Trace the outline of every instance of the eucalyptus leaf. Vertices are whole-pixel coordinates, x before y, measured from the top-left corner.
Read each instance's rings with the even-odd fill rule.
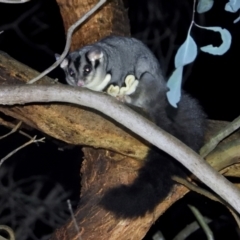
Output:
[[[194,61],[197,55],[197,46],[195,42],[192,37],[188,34],[187,38],[183,44],[179,48],[175,57],[175,68],[186,65]]]
[[[229,0],[228,4],[227,2],[225,6],[225,11],[232,12],[232,13],[237,12],[240,7],[240,0]]]
[[[167,88],[168,86],[169,90],[167,93],[167,98],[169,102],[173,107],[177,108],[177,104],[180,100],[181,96],[181,88],[182,80],[183,66],[176,68],[174,72],[172,74],[167,83]]]
[[[201,28],[209,30],[216,32],[219,32],[221,35],[222,40],[222,44],[218,47],[214,47],[213,45],[209,45],[199,48],[204,52],[206,52],[210,54],[217,55],[222,55],[228,51],[231,45],[232,37],[230,33],[227,29],[224,29],[220,27],[201,27]]]
[[[202,13],[204,13],[208,11],[213,7],[214,1],[215,0],[199,0],[198,3],[197,8],[197,12],[201,14]]]

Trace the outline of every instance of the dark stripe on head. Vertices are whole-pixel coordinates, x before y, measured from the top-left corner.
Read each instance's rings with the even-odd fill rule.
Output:
[[[81,63],[81,56],[80,55],[73,61],[75,62],[73,62],[76,70],[78,71],[79,68]]]
[[[94,66],[95,69],[99,66],[100,62],[99,60],[96,60]]]
[[[89,52],[86,52],[85,54],[85,58],[88,64],[92,65],[91,61],[89,60],[88,55]]]
[[[72,62],[72,58],[71,55],[68,55],[67,57],[68,63],[67,67],[69,67],[70,63]]]

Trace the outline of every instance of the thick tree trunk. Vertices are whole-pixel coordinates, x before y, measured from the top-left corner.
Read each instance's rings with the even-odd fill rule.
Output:
[[[111,187],[124,183],[127,184],[131,183],[136,176],[140,164],[133,159],[127,158],[118,154],[107,151],[98,150],[90,148],[84,148],[85,158],[83,167],[81,171],[82,175],[82,191],[80,205],[75,215],[77,219],[81,235],[83,239],[141,239],[159,215],[157,212],[153,214],[149,214],[144,217],[133,220],[121,220],[115,219],[113,215],[98,207],[98,203],[105,191]],[[129,27],[126,9],[124,11],[122,0],[114,0],[106,3],[93,17],[80,27],[74,35],[72,45],[72,49],[76,49],[82,46],[96,41],[110,34],[123,35],[129,35]],[[65,31],[79,18],[98,2],[97,0],[85,1],[80,0],[74,1],[57,0],[63,19]],[[77,239],[79,234],[77,233],[71,220],[70,222],[56,232],[52,239]],[[160,206],[161,213],[171,205],[170,200]],[[180,187],[182,192],[177,198],[186,192],[186,188]],[[138,149],[132,146],[131,152]],[[112,155],[112,159],[108,157]]]
[[[97,13],[92,16],[84,23],[80,26],[73,36],[72,42],[71,49],[74,50],[83,46],[94,42],[102,38],[111,34],[127,36],[130,35],[130,30],[129,21],[127,15],[127,9],[124,8],[122,0],[111,0],[106,3]],[[68,28],[88,11],[95,5],[100,1],[98,0],[56,0],[59,6],[63,21],[66,33]]]
[[[81,172],[82,172],[82,191],[80,204],[75,214],[80,231],[78,234],[72,221],[70,221],[63,227],[55,232],[54,236],[50,239],[54,240],[59,239],[63,240],[76,239],[80,236],[84,239],[92,240],[95,239],[104,240],[108,239],[115,240],[137,240],[142,239],[150,227],[157,219],[160,212],[162,212],[172,204],[172,199],[168,199],[157,208],[154,214],[147,214],[145,217],[132,220],[126,219],[117,219],[110,213],[99,207],[98,204],[105,191],[111,187],[124,183],[130,184],[137,175],[137,171],[141,165],[140,162],[127,157],[125,157],[120,161],[116,161],[115,157],[120,157],[115,154],[104,150],[93,151],[88,148],[84,150],[85,158]],[[175,198],[179,198],[186,192],[185,188],[179,186],[178,188],[174,189],[175,194]]]

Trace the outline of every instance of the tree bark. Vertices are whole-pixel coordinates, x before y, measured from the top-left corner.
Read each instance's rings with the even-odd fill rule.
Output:
[[[70,104],[29,104],[25,106],[0,107],[0,111],[5,114],[14,118],[22,121],[28,125],[41,131],[53,137],[71,144],[89,146],[84,148],[84,162],[81,170],[82,180],[82,184],[81,201],[75,215],[80,231],[81,232],[77,232],[71,219],[61,228],[57,230],[52,237],[53,240],[60,239],[68,240],[79,239],[80,234],[83,239],[112,239],[125,239],[142,239],[156,219],[188,191],[185,187],[177,185],[166,200],[158,205],[154,212],[143,217],[132,220],[122,219],[117,219],[111,214],[102,209],[97,205],[106,190],[122,183],[127,184],[131,183],[136,176],[138,169],[142,166],[142,162],[148,150],[148,144],[132,135],[124,128],[104,116],[89,109],[68,105]],[[86,44],[92,43],[101,38],[110,34],[125,35],[129,35],[129,28],[126,10],[124,10],[121,0],[115,0],[108,3],[93,16],[93,17],[80,27],[73,37],[72,49],[76,49]],[[0,74],[1,72],[0,84],[14,84],[26,81],[37,75],[38,73],[23,65],[17,62],[5,55],[0,55]],[[99,1],[96,0],[72,0],[68,1],[64,0],[57,0],[63,18],[65,30],[94,5]],[[37,84],[56,84],[50,78],[46,77]],[[215,127],[221,125],[220,123],[210,125],[210,134],[215,131]]]
[[[104,240],[108,239],[115,240],[121,239],[128,240],[137,240],[142,239],[150,227],[157,219],[160,211],[161,213],[172,204],[172,198],[168,199],[158,206],[154,214],[147,214],[142,218],[138,218],[133,220],[125,219],[117,219],[110,213],[99,207],[98,204],[105,191],[111,187],[118,185],[122,183],[127,184],[131,183],[137,175],[137,171],[141,165],[140,163],[130,158],[126,157],[120,161],[115,161],[114,157],[114,153],[107,154],[106,150],[92,151],[88,149],[84,149],[85,158],[81,172],[82,172],[82,189],[80,206],[79,207],[75,214],[80,231],[78,234],[71,220],[63,227],[57,230],[51,239],[54,240],[61,239],[65,240],[81,238],[91,240],[95,239]],[[179,186],[173,190],[173,195],[175,192],[175,198],[181,197],[186,191],[185,187]],[[109,154],[109,158],[105,156]]]
[[[142,162],[148,149],[147,144],[136,138],[119,125],[112,122],[107,118],[91,111],[90,109],[85,109],[67,104],[29,104],[25,106],[0,107],[1,112],[16,119],[21,120],[28,125],[48,134],[53,137],[72,144],[77,144],[91,147],[84,147],[85,157],[81,171],[82,175],[82,186],[81,201],[78,209],[75,214],[80,229],[80,233],[83,239],[142,239],[154,221],[176,201],[183,196],[188,190],[182,186],[176,186],[166,199],[166,200],[158,205],[153,214],[147,214],[145,217],[132,220],[117,219],[111,214],[98,207],[99,200],[106,190],[111,187],[123,183],[127,184],[131,183],[136,176],[138,169],[142,166]],[[238,147],[239,132],[237,132],[221,143],[207,158],[216,169],[222,169],[228,166],[227,174],[233,176],[239,173],[232,165],[235,161],[237,156],[236,148]],[[0,55],[0,74],[1,72],[0,85],[9,84],[13,85],[20,82],[31,78],[38,73],[23,65],[17,62],[5,55]],[[57,230],[51,239],[77,239],[78,235],[70,219],[62,228]],[[226,123],[216,122],[209,122],[209,129],[206,136],[208,139],[217,131],[227,124]],[[46,77],[39,84],[43,83],[54,84],[54,80]],[[220,155],[222,162],[218,161]],[[97,150],[93,148],[98,148],[103,150]],[[234,159],[228,157],[233,155]]]
[[[111,0],[106,3],[98,12],[89,18],[86,22],[82,24],[74,34],[72,39],[71,50],[75,50],[83,46],[97,41],[98,40],[111,34],[117,35],[130,36],[130,31],[129,22],[127,14],[127,9],[125,9],[122,0]],[[63,21],[66,33],[68,28],[88,11],[100,0],[56,0],[59,6]]]

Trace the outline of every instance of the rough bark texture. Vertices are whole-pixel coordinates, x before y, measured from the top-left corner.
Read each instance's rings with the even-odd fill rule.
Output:
[[[74,33],[72,41],[71,49],[74,50],[83,46],[94,42],[102,38],[111,34],[119,35],[123,35],[125,36],[130,35],[129,21],[127,15],[127,11],[123,5],[122,0],[111,0],[106,3],[101,9],[84,23],[80,26],[78,30]],[[99,1],[97,0],[61,0],[56,0],[59,6],[63,21],[66,32],[71,25],[75,22],[93,7]]]
[[[134,220],[122,219],[117,219],[110,213],[102,209],[98,206],[98,202],[108,188],[123,183],[131,183],[136,176],[138,170],[141,165],[136,161],[130,158],[126,157],[120,162],[113,161],[114,157],[113,153],[108,154],[104,150],[95,152],[84,149],[85,158],[81,172],[83,173],[82,184],[81,204],[75,214],[75,216],[78,222],[80,230],[80,234],[77,233],[75,229],[72,221],[70,221],[63,227],[57,230],[51,240],[62,239],[60,240],[77,239],[81,235],[82,239],[86,239],[90,240],[97,239],[102,240],[111,239],[137,240],[142,239],[153,223],[157,220],[159,213],[171,206],[172,202],[172,198],[168,198],[162,204],[158,206],[154,214],[148,214],[143,218],[138,218]],[[181,198],[187,190],[183,187],[179,186],[174,189],[172,194],[177,198]]]
[[[98,150],[91,148],[84,148],[85,158],[81,172],[82,178],[82,200],[79,208],[76,214],[81,231],[83,239],[140,239],[144,236],[151,225],[157,218],[164,211],[187,191],[184,187],[178,187],[178,190],[168,199],[157,208],[154,214],[149,214],[142,218],[137,219],[133,221],[115,219],[112,215],[101,209],[97,205],[99,199],[106,190],[116,184],[124,183],[128,184],[136,177],[137,171],[143,162],[128,157],[133,156],[142,160],[147,152],[147,146],[126,132],[119,126],[113,123],[104,117],[85,109],[68,105],[52,104],[41,105],[35,104],[31,104],[26,106],[0,107],[0,111],[16,119],[21,120],[28,125],[46,133],[55,138],[74,144],[86,145],[109,150]],[[0,84],[19,84],[21,80],[26,81],[38,73],[6,56],[0,56],[0,67],[1,75]],[[71,222],[66,225],[57,231],[52,239],[75,239],[78,235]],[[54,81],[46,77],[42,82],[54,84]],[[122,153],[117,155],[116,151]]]
[[[69,105],[51,104],[41,105],[31,104],[26,106],[0,107],[1,112],[20,120],[33,127],[47,133],[51,136],[73,144],[79,144],[96,147],[109,150],[97,150],[89,147],[84,149],[85,159],[81,170],[82,178],[82,201],[75,215],[81,230],[82,239],[142,239],[153,222],[176,201],[183,196],[188,190],[182,186],[178,186],[173,190],[168,198],[155,209],[154,214],[149,214],[142,218],[131,220],[116,219],[109,213],[99,208],[97,204],[100,198],[108,188],[121,183],[131,183],[143,162],[134,160],[129,156],[133,156],[139,159],[143,159],[148,147],[126,132],[119,126],[111,122],[107,119],[89,110],[84,110],[79,107],[74,107]],[[30,79],[36,72],[6,56],[0,56],[0,84],[14,84],[18,83],[22,80]],[[235,149],[239,145],[238,141],[239,133],[235,133],[229,139],[224,141],[209,155],[208,159],[217,169],[221,169],[232,164],[232,159],[227,156],[232,155],[230,151],[234,150],[237,157]],[[57,231],[51,239],[77,239],[78,235],[71,221]],[[213,133],[222,128],[227,123],[215,122],[210,122],[207,137],[209,139]],[[228,170],[227,174],[233,176],[238,173],[235,168],[231,166]],[[42,82],[53,84],[53,80],[46,78]],[[219,156],[221,156],[223,161],[219,163]]]
[[[26,106],[0,107],[0,111],[50,135],[51,136],[72,144],[78,144],[90,146],[109,150],[97,150],[89,147],[84,149],[85,159],[81,170],[82,178],[82,200],[76,215],[83,239],[141,239],[145,234],[154,221],[176,201],[183,196],[188,190],[182,186],[178,186],[173,190],[168,198],[156,208],[154,214],[149,214],[142,218],[134,220],[122,220],[116,219],[110,214],[97,206],[99,199],[102,195],[109,187],[123,183],[131,183],[143,162],[134,160],[130,156],[143,160],[148,147],[126,132],[121,127],[98,114],[82,108],[68,105],[58,104],[49,104],[43,105],[31,104]],[[238,156],[236,149],[239,145],[239,132],[236,132],[218,146],[207,158],[210,163],[217,169],[222,169],[228,166],[227,171],[227,175],[234,176],[239,176],[235,163]],[[16,84],[31,78],[38,73],[6,56],[0,55],[0,84]],[[78,234],[74,228],[71,219],[68,223],[56,232],[52,239],[77,239]],[[206,137],[208,139],[217,131],[227,124],[222,122],[210,121],[209,128]],[[55,82],[47,77],[41,82],[52,84]],[[220,156],[222,161],[219,161]]]
[[[240,136],[240,132],[238,131],[236,132],[225,139],[206,157],[206,161],[208,161],[210,165],[218,171],[219,171],[224,175],[230,177],[240,177],[240,153],[239,155],[240,144],[239,140]],[[209,125],[209,129],[208,133],[218,131],[222,129],[220,128],[221,129],[216,128],[218,127],[220,122],[222,124],[220,125],[227,124],[227,122],[223,122],[215,121],[210,124]]]
[[[72,144],[91,146],[84,148],[85,158],[81,171],[82,179],[82,185],[81,202],[78,209],[75,214],[79,227],[80,233],[76,231],[71,220],[53,234],[52,239],[66,240],[79,239],[80,234],[82,239],[110,239],[112,240],[131,239],[137,240],[142,239],[148,230],[157,218],[176,201],[183,196],[188,190],[182,186],[178,186],[173,190],[168,198],[155,209],[154,214],[148,214],[144,217],[133,220],[116,219],[109,213],[99,208],[97,204],[100,198],[108,188],[121,183],[131,183],[135,177],[142,162],[135,159],[143,159],[148,149],[146,144],[127,133],[124,128],[104,117],[88,109],[83,109],[79,107],[61,104],[47,104],[45,105],[31,104],[26,106],[0,107],[0,111],[16,119],[21,120],[28,125],[41,131],[53,137]],[[129,35],[129,29],[128,25],[127,14],[123,7],[121,0],[114,0],[106,4],[102,9],[83,25],[78,30],[74,35],[72,49],[78,48],[86,44],[91,43],[111,33],[122,35]],[[6,56],[0,56],[0,84],[14,84],[28,80],[38,74],[36,72]],[[65,28],[66,29],[95,4],[98,0],[57,0],[62,14]],[[44,83],[54,84],[54,81],[48,78],[44,78],[39,84]],[[210,132],[214,132],[214,128],[221,123],[213,124]],[[100,148],[103,150],[97,150],[93,148]]]
[[[71,144],[78,145],[84,145],[91,146],[95,148],[102,148],[116,151],[124,155],[132,156],[141,160],[146,153],[148,148],[139,138],[139,140],[134,137],[116,123],[110,120],[106,121],[106,117],[89,109],[85,109],[67,104],[40,104],[30,104],[32,105],[9,107],[0,106],[0,111],[14,118],[21,120],[30,126],[58,139]],[[9,84],[20,84],[32,78],[38,74],[37,72],[18,62],[6,55],[0,55],[0,72],[1,76],[0,81],[0,85]],[[46,76],[39,84],[43,83],[54,84],[54,81]]]
[[[110,214],[97,207],[97,203],[102,195],[109,187],[123,183],[129,184],[134,178],[139,167],[135,168],[137,163],[133,160],[116,154],[110,159],[115,160],[123,159],[120,162],[109,161],[109,156],[113,154],[108,155],[109,152],[102,152],[101,150],[85,149],[85,157],[84,166],[82,170],[82,193],[80,206],[76,214],[79,223],[80,229],[84,229],[81,233],[83,239],[142,239],[156,218],[170,206],[174,202],[186,192],[186,188],[180,187],[178,194],[174,195],[171,200],[164,203],[158,209],[159,213],[146,215],[145,218],[128,221],[124,220],[119,221]],[[122,0],[110,1],[92,18],[80,27],[74,35],[72,45],[72,49],[76,49],[82,46],[96,41],[110,34],[123,35],[129,35],[129,27],[127,13],[123,7]],[[57,0],[59,5],[66,31],[77,19],[85,14],[98,1],[94,0],[86,1],[71,1]],[[71,221],[55,233],[52,239],[75,239],[77,236]],[[137,148],[131,144],[132,150]],[[68,234],[72,234],[71,237],[66,237]],[[69,12],[73,13],[70,17]],[[102,173],[100,178],[99,172]]]

